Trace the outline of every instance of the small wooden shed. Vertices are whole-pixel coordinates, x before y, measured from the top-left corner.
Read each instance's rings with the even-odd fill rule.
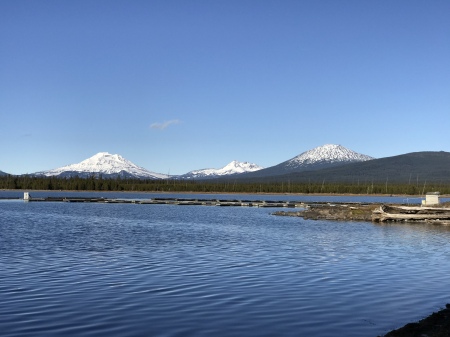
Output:
[[[422,200],[422,205],[425,206],[436,205],[440,204],[440,199],[439,201],[440,193],[441,192],[428,192],[425,197],[425,200]]]

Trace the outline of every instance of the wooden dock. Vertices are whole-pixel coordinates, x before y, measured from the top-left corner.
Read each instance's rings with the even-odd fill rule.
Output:
[[[321,220],[368,221],[381,223],[393,221],[417,221],[438,224],[443,224],[450,225],[450,208],[396,205],[387,205],[375,203],[349,202],[344,203],[288,201],[278,200],[212,199],[188,198],[162,198],[140,199],[126,199],[74,197],[54,197],[36,198],[29,196],[28,199],[22,199],[27,202],[53,202],[86,203],[125,204],[160,205],[199,206],[236,207],[284,208],[301,208],[301,211],[276,211],[273,215],[296,216],[306,219]]]
[[[248,200],[226,199],[197,199],[175,198],[154,198],[142,200],[143,199],[121,199],[99,198],[71,197],[56,197],[34,198],[30,197],[26,202],[60,202],[83,203],[99,203],[132,204],[159,205],[164,204],[169,205],[192,206],[218,206],[225,207],[229,206],[238,207],[268,207],[301,208],[306,206],[303,202],[295,201],[283,201]]]

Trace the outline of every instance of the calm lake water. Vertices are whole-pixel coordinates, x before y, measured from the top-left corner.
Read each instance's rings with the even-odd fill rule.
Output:
[[[416,224],[379,225],[361,222],[310,221],[299,218],[277,217],[269,214],[277,209],[259,208],[81,203],[27,203],[19,200],[9,201],[2,200],[0,204],[0,329],[2,336],[277,336],[376,336],[437,311],[450,301],[448,290],[450,282],[450,227]],[[238,196],[245,199],[300,200],[304,197]],[[119,194],[121,198],[149,199],[156,194]],[[76,195],[118,197],[114,194],[88,193]],[[0,192],[0,197],[24,195],[17,192]],[[50,196],[49,192],[31,193],[36,196]],[[330,197],[320,197],[331,202],[341,201]],[[368,200],[353,197],[349,201]],[[221,195],[223,199],[236,197]]]

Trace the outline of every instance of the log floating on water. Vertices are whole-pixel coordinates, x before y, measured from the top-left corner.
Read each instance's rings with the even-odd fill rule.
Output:
[[[450,220],[450,208],[426,207],[418,207],[396,206],[381,205],[378,209],[374,210],[372,216],[372,221],[376,222],[397,221],[446,221]]]

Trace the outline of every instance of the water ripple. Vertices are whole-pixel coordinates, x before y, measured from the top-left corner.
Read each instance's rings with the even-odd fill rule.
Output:
[[[309,221],[293,218],[274,218],[267,209],[155,206],[46,203],[0,203],[0,328],[3,336],[105,336],[134,336],[138,335],[181,336],[241,335],[256,336],[376,336],[437,309],[449,300],[447,295],[450,245],[450,228],[422,225],[375,225],[368,223],[353,223]]]

